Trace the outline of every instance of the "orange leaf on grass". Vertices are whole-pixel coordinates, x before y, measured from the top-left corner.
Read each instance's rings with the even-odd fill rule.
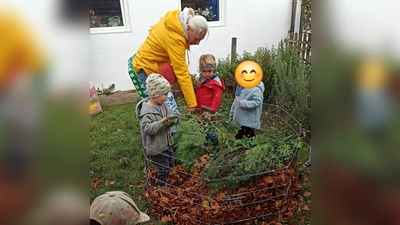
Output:
[[[308,205],[304,205],[303,209],[307,211],[311,210],[310,209]]]
[[[200,160],[202,163],[206,163],[208,161],[203,157],[201,157]]]
[[[296,188],[301,189],[302,187],[302,185],[298,183],[296,183],[295,186]]]
[[[304,192],[304,194],[302,194],[306,197],[307,197],[311,196],[311,192]]]

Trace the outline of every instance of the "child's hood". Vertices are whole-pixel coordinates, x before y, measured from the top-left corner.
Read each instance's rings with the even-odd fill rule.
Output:
[[[144,99],[143,99],[137,104],[136,109],[136,117],[139,119],[143,117],[145,115],[150,113],[151,114],[159,114],[151,105],[147,104],[148,98]]]
[[[171,30],[179,34],[179,35],[184,37],[184,32],[181,24],[179,18],[179,14],[182,12],[179,10],[172,10],[168,12],[167,12],[164,18],[165,20],[164,25]]]
[[[247,90],[246,93],[253,93],[257,88],[261,90],[263,93],[265,89],[263,82],[261,81],[258,85],[252,88],[244,88],[241,86],[239,84],[237,89],[236,87],[235,95],[238,96],[239,96],[242,91],[242,90],[246,89]]]
[[[263,93],[265,89],[264,85],[265,84],[261,81],[256,87],[261,89],[261,90]]]

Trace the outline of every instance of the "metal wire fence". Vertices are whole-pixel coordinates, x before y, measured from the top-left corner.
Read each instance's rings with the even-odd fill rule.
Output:
[[[297,162],[298,150],[296,146],[292,146],[290,153],[266,158],[260,158],[249,161],[233,163],[210,164],[210,158],[206,155],[197,160],[192,170],[185,169],[182,165],[182,159],[177,159],[173,153],[166,151],[154,156],[145,154],[145,170],[147,185],[148,199],[156,215],[162,217],[162,221],[173,221],[179,224],[253,224],[273,217],[277,217],[288,211],[288,206],[293,197],[293,186],[297,181]],[[269,124],[270,130],[265,135],[278,137],[281,133],[290,131],[295,138],[301,136],[301,128],[298,122],[279,106],[269,105],[269,111],[263,115],[264,123]],[[245,151],[240,155],[235,155],[241,158],[245,157]],[[213,176],[216,172],[219,176]]]

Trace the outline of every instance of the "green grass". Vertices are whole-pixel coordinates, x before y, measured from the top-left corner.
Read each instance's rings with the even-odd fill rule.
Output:
[[[138,184],[139,180],[144,179],[143,169],[144,167],[143,154],[139,122],[135,117],[136,102],[117,105],[102,105],[103,112],[90,118],[90,169],[95,173],[90,180],[97,178],[103,182],[96,189],[90,183],[90,203],[98,196],[108,191],[120,190],[126,192],[131,195],[140,209],[144,211],[148,208],[146,199],[141,199],[145,184]],[[303,168],[302,165],[307,159],[309,154],[309,146],[307,143],[299,150],[299,170],[300,182],[303,186],[300,195],[307,191],[311,192],[311,171]],[[302,210],[298,215],[297,225],[304,215],[306,218],[305,222],[300,224],[311,224],[311,211]],[[221,103],[220,110],[229,110],[231,102],[229,100]],[[162,224],[158,218],[152,218],[151,221],[142,224]],[[105,185],[106,180],[116,182],[113,184]],[[301,181],[306,175],[308,182],[304,183]],[[179,98],[178,103],[180,106],[185,103]],[[304,200],[311,200],[311,197],[305,198],[304,196]],[[184,107],[179,107],[182,112]]]

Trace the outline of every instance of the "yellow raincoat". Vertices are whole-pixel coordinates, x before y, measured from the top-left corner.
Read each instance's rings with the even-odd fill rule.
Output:
[[[133,62],[133,66],[137,74],[142,68],[147,75],[158,72],[158,68],[165,63],[171,63],[183,94],[187,104],[188,108],[192,108],[198,105],[197,104],[191,78],[185,58],[186,54],[186,50],[190,50],[190,45],[185,38],[183,29],[178,16],[181,11],[179,10],[173,10],[166,13],[166,14],[157,24],[152,27],[148,36],[137,52]]]
[[[32,34],[32,29],[20,19],[17,12],[5,9],[7,10],[0,10],[0,85],[0,90],[14,79],[20,76],[30,75],[34,75],[44,68],[44,56],[42,51]]]

